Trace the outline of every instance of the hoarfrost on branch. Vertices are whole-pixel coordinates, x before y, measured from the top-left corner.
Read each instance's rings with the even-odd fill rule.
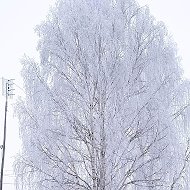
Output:
[[[58,2],[45,22],[38,26],[36,30],[40,38],[38,46],[40,57],[39,63],[28,57],[23,58],[23,69],[22,73],[26,92],[26,99],[18,101],[16,108],[20,123],[20,130],[23,143],[23,151],[15,166],[19,187],[25,189],[47,190],[46,189],[58,190],[62,189],[89,190],[170,190],[189,189],[189,171],[188,167],[189,155],[189,142],[188,138],[189,126],[189,81],[183,81],[175,46],[169,36],[163,23],[155,21],[147,7],[140,7],[132,0],[65,0]]]

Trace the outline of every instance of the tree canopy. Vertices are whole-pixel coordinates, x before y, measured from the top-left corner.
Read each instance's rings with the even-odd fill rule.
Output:
[[[133,0],[59,0],[44,22],[35,29],[39,36],[38,50],[40,57],[40,62],[26,56],[22,61],[24,67],[22,72],[25,88],[26,96],[24,100],[19,100],[16,107],[16,111],[20,122],[20,132],[23,143],[23,150],[15,165],[19,187],[25,189],[47,190],[45,189],[59,190],[63,189],[82,190],[171,190],[188,189],[189,185],[188,179],[189,143],[188,137],[189,127],[189,82],[182,79],[182,72],[179,66],[180,62],[176,49],[176,45],[172,40],[162,22],[157,22],[149,12],[148,7],[141,7]]]

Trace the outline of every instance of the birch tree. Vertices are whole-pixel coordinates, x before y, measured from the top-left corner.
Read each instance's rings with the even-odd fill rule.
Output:
[[[20,132],[23,143],[23,149],[15,164],[15,169],[17,176],[18,188],[42,190],[50,189],[55,190],[67,189],[78,190],[161,190],[188,189],[188,168],[189,152],[188,129],[189,125],[188,112],[188,94],[189,84],[181,79],[182,73],[179,67],[180,62],[176,52],[176,45],[171,39],[163,23],[157,22],[146,7],[141,7],[133,0],[60,0],[44,22],[35,29],[39,36],[38,50],[40,57],[40,62],[26,56],[22,61],[23,65],[22,72],[26,95],[25,99],[17,101],[16,112],[20,122]]]

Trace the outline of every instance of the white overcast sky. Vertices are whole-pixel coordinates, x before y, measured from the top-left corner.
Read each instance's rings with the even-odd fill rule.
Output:
[[[39,24],[43,20],[44,20],[49,8],[56,0],[0,0],[0,77],[10,78],[14,78],[17,85],[21,86],[20,69],[21,68],[20,59],[25,54],[32,56],[36,56],[35,47],[36,49],[37,38],[34,32],[35,25]],[[170,34],[171,34],[178,45],[178,52],[182,59],[181,63],[185,72],[184,76],[190,79],[190,57],[189,53],[190,37],[190,0],[137,0],[142,5],[148,5],[152,14],[159,20],[163,21],[166,25]],[[5,175],[5,183],[4,190],[15,190],[14,184],[14,178],[12,175],[11,166],[13,162],[15,154],[19,151],[20,143],[18,136],[18,125],[16,119],[12,117],[13,113],[10,105],[9,107],[7,129],[7,141]],[[0,95],[0,144],[2,144],[3,123],[4,117],[4,98]],[[17,96],[18,95],[22,95],[22,91],[15,86]],[[1,92],[1,85],[0,87],[0,94]],[[11,99],[10,103],[14,101]]]

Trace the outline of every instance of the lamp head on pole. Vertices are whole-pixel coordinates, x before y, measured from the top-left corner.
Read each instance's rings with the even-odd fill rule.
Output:
[[[2,78],[2,95],[10,98],[13,98],[14,94],[15,96],[14,91],[16,89],[13,88],[14,82],[13,83],[14,79],[8,79]]]

